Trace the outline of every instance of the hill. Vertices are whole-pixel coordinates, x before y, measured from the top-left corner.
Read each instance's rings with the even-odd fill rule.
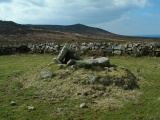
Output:
[[[151,34],[149,35],[142,35],[139,37],[143,37],[156,38],[160,38],[160,34]]]
[[[95,35],[102,36],[100,35],[106,36],[117,35],[112,33],[99,28],[92,27],[80,24],[76,24],[74,25],[69,25],[65,26],[59,25],[35,25],[36,27],[40,27],[45,29],[47,30],[51,30],[64,32],[75,33],[89,35]]]
[[[42,42],[88,42],[92,41],[97,42],[95,41],[102,42],[159,42],[160,40],[160,38],[156,38],[138,37],[134,37],[119,35],[106,31],[102,29],[88,26],[80,24],[70,25],[66,26],[60,25],[26,25],[18,24],[14,22],[10,21],[0,21],[0,43],[17,42],[37,42],[35,43]]]
[[[32,32],[31,28],[29,26],[18,24],[14,22],[10,21],[0,21],[0,35],[9,35],[22,34],[26,34]]]

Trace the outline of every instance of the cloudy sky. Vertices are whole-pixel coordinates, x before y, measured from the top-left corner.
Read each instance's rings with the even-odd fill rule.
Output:
[[[79,23],[95,27],[98,27],[114,33],[126,35],[137,35],[156,34],[160,34],[160,0],[0,0],[0,20],[7,20],[12,21],[23,24],[50,24],[68,25],[75,24]]]

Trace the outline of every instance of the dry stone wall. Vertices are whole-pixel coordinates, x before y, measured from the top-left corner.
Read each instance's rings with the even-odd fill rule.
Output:
[[[71,46],[73,50],[79,50],[82,55],[93,53],[95,53],[95,55],[101,53],[103,53],[103,55],[111,56],[114,55],[123,55],[142,56],[160,56],[160,43],[151,43],[147,44],[141,43],[132,43],[120,44],[116,43],[97,42],[93,43],[72,43]],[[62,48],[64,45],[65,44],[55,43],[45,43],[41,44],[35,44],[17,45],[6,46],[2,45],[0,47],[0,55],[4,55],[20,53],[50,53],[52,54],[59,53]]]
[[[1,45],[0,48],[0,55],[8,55],[20,53],[29,53],[30,50],[27,45],[20,44],[22,45],[8,45],[10,46],[6,45]]]

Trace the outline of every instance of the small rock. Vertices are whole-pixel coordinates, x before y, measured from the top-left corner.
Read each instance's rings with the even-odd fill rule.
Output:
[[[89,107],[85,104],[87,103],[82,103],[81,105],[80,103],[80,108],[87,108]]]
[[[15,101],[11,101],[10,104],[12,106],[13,106],[17,105]]]
[[[110,68],[108,67],[104,67],[104,68],[106,72],[106,73],[111,72]]]
[[[76,63],[77,62],[73,59],[70,59],[67,63],[68,66],[75,65]]]
[[[127,69],[123,66],[120,66],[121,69]]]
[[[27,106],[27,109],[29,110],[33,110],[36,109],[32,106]]]
[[[99,56],[94,56],[89,59],[97,59],[98,57]]]
[[[67,75],[71,74],[72,71],[68,69],[64,70],[63,70],[62,74],[66,74]]]
[[[75,65],[71,65],[71,67],[69,67],[73,70],[76,70],[77,68],[77,66]]]
[[[54,62],[52,62],[47,65],[50,66],[54,65]]]
[[[87,77],[89,80],[96,81],[98,78],[95,76],[91,74],[90,73]]]
[[[97,96],[98,95],[94,94],[93,93],[92,98],[97,98]]]
[[[42,70],[40,74],[42,80],[43,79],[48,78],[52,78],[54,75],[52,71],[48,70]]]
[[[116,67],[110,67],[109,70],[112,71],[116,71],[117,70]]]
[[[61,63],[57,58],[53,58],[53,63],[57,64],[61,64]]]

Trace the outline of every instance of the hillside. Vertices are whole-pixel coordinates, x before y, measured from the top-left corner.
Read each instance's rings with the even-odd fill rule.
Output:
[[[18,24],[14,22],[10,21],[0,21],[0,35],[9,35],[22,34],[22,35],[25,34],[33,32],[33,30],[31,30],[31,28],[29,26]]]
[[[104,30],[103,29],[91,27],[80,24],[70,25],[66,26],[60,25],[26,25],[18,24],[14,22],[10,21],[0,21],[0,43],[7,43],[8,45],[8,42],[24,42],[22,43],[34,42],[38,43],[39,42],[90,42],[90,41],[94,42],[98,41],[99,42],[159,42],[160,40],[160,38],[156,38],[138,37],[134,37],[118,35]]]
[[[92,27],[80,24],[76,24],[74,25],[63,26],[61,25],[35,25],[36,27],[40,27],[45,29],[47,30],[51,30],[64,32],[75,33],[89,35],[95,35],[102,36],[100,35],[106,36],[117,35],[112,33],[99,28]]]

